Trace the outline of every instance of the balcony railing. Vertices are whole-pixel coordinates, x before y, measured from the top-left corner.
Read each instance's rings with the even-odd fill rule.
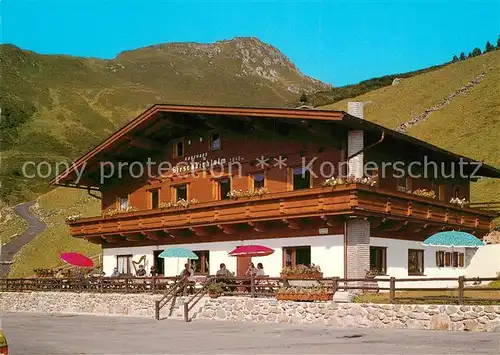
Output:
[[[235,200],[214,201],[192,205],[186,209],[172,208],[141,211],[118,214],[113,216],[83,218],[69,223],[72,236],[86,236],[136,232],[152,230],[175,229],[244,223],[287,219],[286,220],[347,214],[367,216],[386,216],[397,218],[405,218],[458,227],[463,226],[471,229],[488,230],[492,219],[499,215],[495,212],[475,208],[458,206],[438,200],[395,191],[389,191],[360,184],[345,185],[269,194],[259,197],[243,198]]]

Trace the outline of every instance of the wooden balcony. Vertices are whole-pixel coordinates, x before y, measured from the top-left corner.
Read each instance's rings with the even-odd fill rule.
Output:
[[[371,222],[373,235],[402,236],[420,238],[438,230],[449,229],[457,229],[473,232],[480,236],[489,231],[491,220],[497,216],[496,212],[460,207],[440,201],[399,192],[391,192],[359,184],[319,188],[271,194],[260,197],[245,198],[236,200],[215,201],[193,205],[186,209],[161,209],[124,213],[109,217],[92,217],[69,222],[71,236],[84,238],[92,242],[105,244],[109,246],[166,244],[182,242],[194,242],[268,238],[307,235],[318,235],[319,228],[328,228],[328,234],[343,234],[343,222],[347,216],[367,219]]]

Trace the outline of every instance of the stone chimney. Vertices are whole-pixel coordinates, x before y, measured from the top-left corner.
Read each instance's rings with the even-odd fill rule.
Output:
[[[364,132],[361,130],[349,130],[348,135],[348,144],[347,155],[350,156],[360,151],[364,146]],[[358,178],[362,178],[363,176],[364,165],[363,152],[348,160],[348,176],[353,175]],[[364,120],[363,107],[363,102],[348,102],[348,108],[347,112],[351,115],[359,118]]]

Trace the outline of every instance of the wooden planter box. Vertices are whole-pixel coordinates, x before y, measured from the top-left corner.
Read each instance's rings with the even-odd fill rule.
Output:
[[[329,301],[333,299],[333,293],[311,294],[289,293],[278,293],[276,297],[278,299],[276,300],[293,301],[305,301],[309,302],[320,301]]]
[[[363,287],[378,287],[378,283],[376,279],[374,278],[368,278],[366,279],[368,280],[363,282]],[[367,289],[363,289],[361,290],[365,293],[379,293],[379,290]]]
[[[281,279],[282,278],[293,279],[301,279],[305,280],[316,279],[322,279],[323,277],[323,273],[317,273],[315,274],[280,274]]]

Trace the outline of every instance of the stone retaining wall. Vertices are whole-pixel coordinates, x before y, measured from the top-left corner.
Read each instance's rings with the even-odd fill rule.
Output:
[[[161,297],[160,295],[137,294],[111,294],[56,292],[5,292],[0,294],[0,308],[4,311],[17,312],[63,313],[74,314],[85,314],[119,316],[148,317],[153,318],[155,301]]]
[[[268,299],[254,299],[219,297],[221,298],[207,300],[203,308],[197,315],[195,319],[206,319],[240,321],[248,321],[270,323],[294,323],[317,324],[339,327],[392,328],[429,329],[442,330],[492,331],[500,329],[500,305],[490,306],[421,305],[364,304],[349,303],[341,304],[332,302],[322,303],[312,303],[279,301]]]
[[[278,301],[274,299],[252,299],[241,297],[221,297],[216,299],[203,298],[189,315],[194,319],[203,319],[273,323],[319,324],[336,327],[395,328],[482,331],[500,331],[500,305],[490,306],[419,305],[362,304],[325,302],[321,303]],[[143,317],[154,318],[154,302],[162,297],[161,295],[133,294],[103,294],[85,293],[39,292],[25,293],[5,292],[0,294],[0,309],[9,312],[27,312],[56,313]],[[178,298],[171,317],[182,318],[182,308],[183,298]],[[167,317],[171,306],[167,305],[160,314],[161,318]]]

